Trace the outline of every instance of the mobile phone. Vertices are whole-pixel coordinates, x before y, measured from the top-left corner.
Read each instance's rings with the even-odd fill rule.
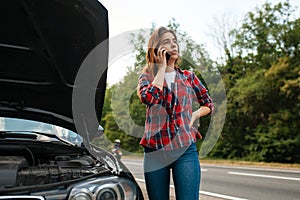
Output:
[[[166,58],[167,64],[171,56],[167,51],[166,54]]]
[[[166,54],[166,61],[168,62],[171,56],[167,51]],[[156,47],[154,51],[155,55],[157,55],[157,53],[158,49]]]

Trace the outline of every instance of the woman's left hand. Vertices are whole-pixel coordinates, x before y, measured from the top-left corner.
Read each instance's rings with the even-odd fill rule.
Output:
[[[189,125],[191,128],[198,117],[196,116],[196,112],[193,112],[192,115],[192,117]]]
[[[197,119],[210,113],[210,108],[205,106],[201,106],[199,109],[192,113],[192,117],[189,125],[192,126],[193,126],[194,123]]]

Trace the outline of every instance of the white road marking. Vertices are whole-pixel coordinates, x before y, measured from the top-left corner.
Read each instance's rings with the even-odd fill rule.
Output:
[[[248,200],[244,198],[240,198],[226,195],[209,192],[205,191],[202,191],[200,189],[199,194],[210,196],[221,198],[229,200]],[[145,180],[144,179],[136,178],[135,179],[136,181],[145,183]],[[171,183],[170,188],[174,188],[174,184],[173,186]]]
[[[269,178],[278,179],[291,180],[300,181],[300,178],[287,177],[279,176],[266,175],[260,174],[252,174],[248,173],[232,172],[228,172],[226,173],[235,175],[250,176],[258,177]]]
[[[199,193],[204,195],[216,197],[224,199],[233,200],[246,200],[248,199],[236,197],[225,195],[215,193],[204,191],[199,191]]]
[[[134,165],[143,166],[143,163],[140,163],[128,161],[124,161],[120,160],[125,164]]]

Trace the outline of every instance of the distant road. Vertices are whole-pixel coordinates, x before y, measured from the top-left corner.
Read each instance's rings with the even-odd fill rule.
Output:
[[[217,164],[209,165],[201,164],[202,169],[201,186],[200,194],[218,198],[218,199],[239,200],[300,200],[300,170],[286,170],[262,168],[248,167],[224,166]],[[122,158],[122,160],[133,174],[138,181],[143,181],[143,165],[141,159],[136,159]]]

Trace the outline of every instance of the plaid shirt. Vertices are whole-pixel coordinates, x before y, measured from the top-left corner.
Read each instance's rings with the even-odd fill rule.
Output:
[[[166,81],[164,81],[164,86],[162,90],[152,84],[153,78],[150,74],[143,73],[140,77],[138,86],[141,100],[146,106],[146,113],[145,130],[142,138],[140,142],[140,145],[154,149],[159,149],[170,150],[188,146],[195,142],[202,137],[198,130],[194,127],[189,126],[192,115],[192,102],[197,100],[200,106],[206,106],[213,110],[213,103],[211,98],[208,93],[208,91],[194,73],[189,71],[176,68],[176,73],[175,80],[171,88],[168,88]]]

